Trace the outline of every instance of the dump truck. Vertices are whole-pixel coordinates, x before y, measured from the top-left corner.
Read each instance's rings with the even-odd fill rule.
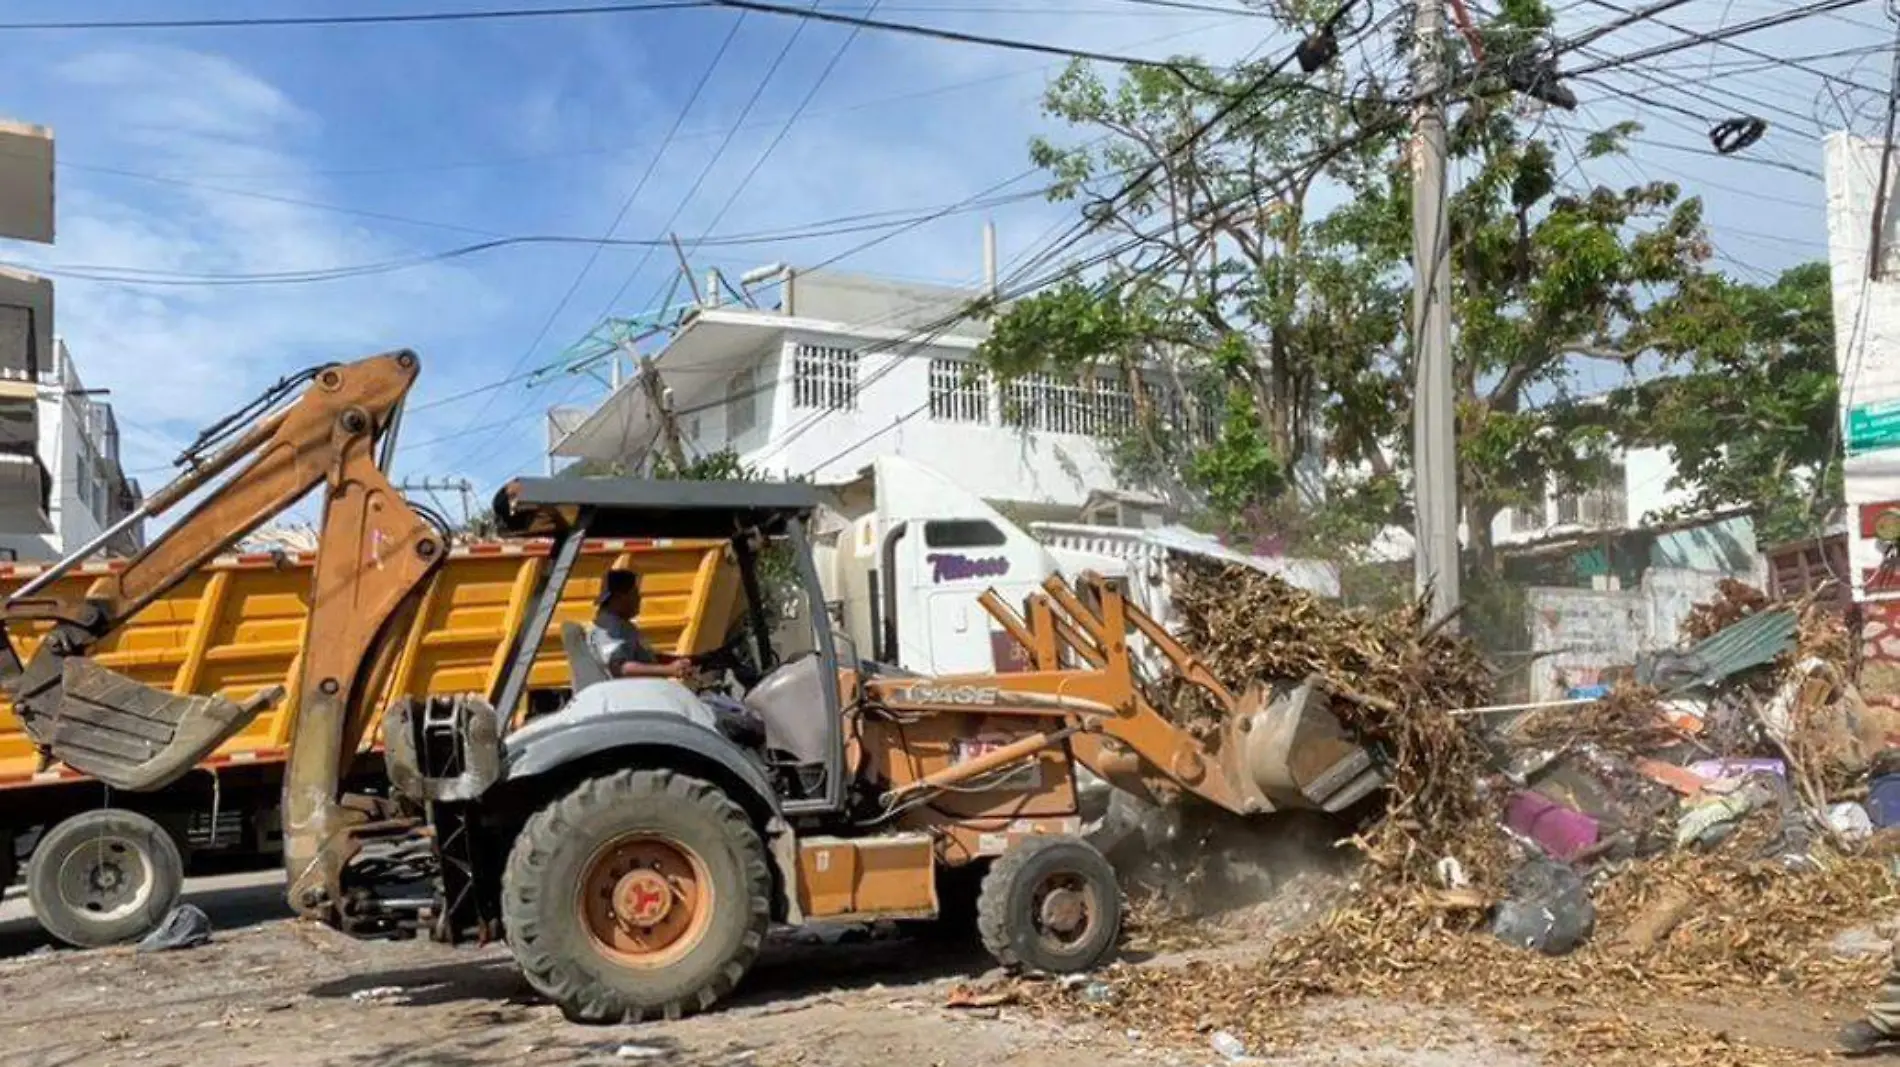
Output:
[[[93,947],[135,939],[152,929],[177,901],[194,858],[254,866],[273,861],[281,840],[279,803],[296,705],[293,697],[263,712],[199,763],[197,771],[158,791],[114,791],[67,765],[48,762],[27,735],[9,700],[0,695],[0,888],[12,883],[22,867],[34,914],[48,932],[70,945]],[[143,608],[96,646],[97,662],[140,683],[182,694],[215,693],[241,702],[294,676],[307,620],[315,553],[255,552],[219,557]],[[596,539],[585,544],[528,679],[522,718],[560,706],[572,687],[557,628],[591,619],[600,576],[611,566],[640,572],[647,591],[639,624],[657,647],[681,654],[703,653],[723,642],[741,604],[737,575],[724,541]],[[382,701],[486,690],[501,671],[504,639],[524,613],[552,544],[545,539],[474,543],[455,548],[425,594]],[[91,582],[123,570],[123,560],[75,566],[44,589],[54,599],[80,599]],[[350,777],[353,790],[383,789],[381,740],[373,731]],[[48,570],[43,564],[0,564],[0,596],[8,595]],[[13,636],[22,654],[30,657],[51,624],[18,626]]]
[[[288,694],[271,688],[247,699],[173,693],[144,685],[94,659],[98,644],[253,528],[321,487],[322,515],[306,631],[289,689],[295,692],[283,805],[288,903],[300,915],[362,938],[428,936],[450,943],[505,941],[529,985],[578,1021],[674,1018],[714,1006],[745,977],[771,926],[825,919],[931,918],[945,912],[953,885],[975,875],[975,934],[1002,964],[1057,973],[1090,969],[1114,952],[1121,917],[1116,876],[1101,852],[1077,834],[1076,767],[1159,803],[1192,799],[1244,817],[1296,806],[1340,810],[1380,786],[1376,755],[1346,732],[1318,684],[1255,684],[1236,695],[1108,581],[1048,579],[1017,608],[990,593],[982,606],[1031,658],[1030,671],[925,676],[869,661],[830,624],[809,535],[819,498],[809,485],[548,478],[510,482],[496,499],[496,518],[509,533],[554,543],[522,616],[507,629],[502,670],[486,691],[398,700],[382,718],[388,794],[351,794],[347,779],[417,612],[447,556],[448,532],[409,504],[383,473],[402,405],[420,367],[410,352],[321,367],[248,406],[142,512],[158,516],[191,497],[200,502],[129,561],[75,598],[40,595],[83,551],[16,591],[1,610],[0,675],[29,737],[47,754],[115,789],[162,790]],[[541,644],[591,538],[725,539],[737,567],[745,618],[694,681],[613,675],[562,627],[574,695],[562,708],[515,726]],[[1215,711],[1197,730],[1171,719],[1147,696],[1128,650],[1150,642]],[[778,594],[804,603],[811,640],[785,643],[767,607]],[[51,623],[28,658],[12,640],[14,627]]]

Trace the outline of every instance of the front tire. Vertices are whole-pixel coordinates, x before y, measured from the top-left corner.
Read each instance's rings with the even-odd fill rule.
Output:
[[[983,881],[978,906],[978,927],[985,947],[1004,967],[1054,974],[1084,972],[1103,962],[1116,948],[1121,924],[1121,896],[1114,870],[1098,849],[1077,837],[1051,835],[1026,838],[996,860]]]
[[[158,823],[139,813],[120,809],[101,809],[70,817],[49,830],[34,848],[27,870],[28,895],[37,920],[56,939],[79,948],[97,948],[138,939],[153,930],[175,906],[183,890],[184,864],[177,843]]]
[[[530,819],[515,841],[503,879],[503,915],[508,942],[529,983],[575,1021],[600,1023],[686,1016],[708,1008],[735,987],[759,954],[769,922],[771,882],[765,847],[742,809],[711,783],[668,771],[624,771],[587,781]]]

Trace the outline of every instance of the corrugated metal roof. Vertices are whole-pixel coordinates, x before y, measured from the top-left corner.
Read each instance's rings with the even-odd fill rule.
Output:
[[[1793,645],[1798,619],[1793,611],[1782,609],[1749,616],[1685,650],[1660,653],[1637,665],[1637,680],[1673,692],[1714,684],[1755,667],[1770,663]]]

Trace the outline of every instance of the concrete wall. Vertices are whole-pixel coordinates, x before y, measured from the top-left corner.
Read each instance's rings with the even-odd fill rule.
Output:
[[[859,275],[818,271],[793,275],[791,314],[804,318],[894,329],[928,329],[963,311],[980,293],[976,290],[898,281]],[[950,336],[981,338],[988,335],[987,322],[960,319],[940,332]]]
[[[1696,604],[1714,599],[1719,581],[1730,576],[1721,572],[1657,568],[1647,572],[1639,589],[1612,591],[1542,587],[1529,589],[1527,613],[1532,652],[1550,653],[1534,660],[1530,670],[1530,700],[1561,700],[1571,687],[1606,684],[1617,669],[1632,666],[1640,654],[1677,646],[1680,626]]]
[[[0,237],[47,243],[53,243],[55,228],[54,193],[55,186],[53,133],[48,127],[0,119]]]

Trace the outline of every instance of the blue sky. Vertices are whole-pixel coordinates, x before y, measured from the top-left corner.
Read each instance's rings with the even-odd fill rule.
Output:
[[[326,268],[426,253],[501,234],[602,234],[617,215],[737,17],[731,12],[682,11],[582,18],[350,28],[0,33],[0,115],[54,126],[58,139],[58,245],[0,247],[4,262],[59,267],[113,265],[212,275]],[[56,322],[90,387],[110,388],[124,427],[127,465],[152,487],[180,441],[287,370],[396,347],[414,347],[426,360],[419,405],[549,362],[607,312],[638,312],[662,293],[675,270],[671,253],[607,248],[575,286],[590,253],[584,246],[515,248],[373,277],[291,286],[148,286],[61,279]],[[621,238],[679,234],[773,231],[858,213],[948,205],[1026,171],[1026,139],[1047,128],[1034,103],[1056,60],[866,31],[857,35],[798,121],[746,185],[739,185],[849,34],[842,28],[751,14],[616,231]],[[1690,100],[1625,71],[1607,76],[1611,86],[1706,113],[1762,110],[1772,129],[1747,162],[1685,151],[1708,144],[1701,122],[1577,85],[1585,111],[1549,120],[1578,131],[1639,112],[1650,128],[1628,162],[1593,166],[1585,176],[1620,184],[1635,174],[1678,180],[1705,197],[1724,264],[1752,276],[1826,254],[1821,182],[1819,133],[1846,123],[1877,132],[1880,100],[1852,92],[1837,106],[1812,75],[1781,69],[1698,85],[1725,108]],[[1263,44],[1264,20],[1156,9],[1113,0],[889,0],[879,17],[1156,56],[1190,51],[1230,60]],[[420,410],[406,427],[400,474],[469,477],[484,485],[542,465],[542,411],[597,400],[605,388],[587,378],[562,376],[532,389],[520,384]],[[466,9],[522,0],[403,0],[386,3],[12,0],[13,21]],[[980,215],[963,213],[846,258],[839,267],[944,281],[974,282],[980,273]],[[1883,7],[1875,3],[1740,41],[1777,54],[1810,53],[1892,40]],[[691,255],[697,269],[816,262],[864,242],[865,234]],[[1034,202],[994,209],[1005,263],[1070,215]],[[1667,17],[1700,30],[1785,9],[1773,0],[1698,0]],[[1647,65],[1672,81],[1726,74],[1749,57],[1702,46]],[[1815,63],[1878,87],[1890,77],[1885,55]],[[1616,54],[1680,35],[1653,24],[1615,34],[1595,47]],[[1590,0],[1566,5],[1563,28],[1583,28],[1615,16]],[[795,32],[787,56],[717,161],[713,154]]]

